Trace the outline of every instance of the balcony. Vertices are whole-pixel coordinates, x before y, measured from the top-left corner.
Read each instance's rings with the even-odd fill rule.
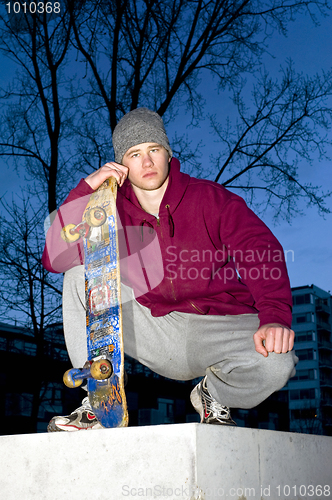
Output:
[[[325,377],[325,376],[320,378],[320,386],[323,387],[327,387],[332,388],[332,377]]]
[[[321,317],[317,315],[317,325],[318,329],[327,330],[325,331],[331,332],[331,325],[326,319]]]
[[[327,406],[332,407],[332,397],[325,397],[321,399],[321,406]]]
[[[330,350],[332,350],[332,342],[326,338],[322,337],[318,335],[318,344],[319,348],[323,348]]]
[[[331,407],[332,405],[332,391],[331,384],[330,386],[322,387],[321,390],[321,405],[323,406],[327,406]]]
[[[321,301],[321,299],[316,299],[316,304],[315,306],[316,312],[321,312],[330,315],[331,313],[331,309],[329,305]]]
[[[332,368],[332,361],[331,357],[320,357],[319,362],[319,367],[322,368]]]

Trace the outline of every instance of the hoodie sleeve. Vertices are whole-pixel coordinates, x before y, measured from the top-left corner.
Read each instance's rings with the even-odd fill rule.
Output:
[[[255,302],[254,306],[258,311],[260,326],[271,323],[277,323],[290,328],[292,320],[292,300],[290,284],[286,266],[283,248],[268,227],[247,206],[244,200],[234,194],[222,210],[220,234],[227,246],[229,254],[234,261],[241,281],[247,285]]]
[[[62,228],[69,224],[78,225],[82,220],[82,216],[93,190],[82,178],[78,185],[71,191],[66,199],[59,209],[52,224],[48,230],[46,237],[46,241],[44,251],[42,257],[42,264],[47,271],[58,273],[62,273],[73,267],[83,264],[83,247],[81,238],[75,242],[70,243],[63,240],[61,236],[61,232]]]

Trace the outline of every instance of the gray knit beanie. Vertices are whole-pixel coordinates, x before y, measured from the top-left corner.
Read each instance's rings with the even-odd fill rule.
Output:
[[[123,116],[116,126],[114,130],[112,138],[115,157],[115,162],[121,164],[124,156],[128,149],[139,144],[146,143],[156,143],[162,145],[167,151],[170,157],[172,157],[172,152],[164,126],[162,118],[157,113],[143,107],[135,109]]]

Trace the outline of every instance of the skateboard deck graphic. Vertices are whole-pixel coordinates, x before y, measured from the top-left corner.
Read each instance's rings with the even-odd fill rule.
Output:
[[[128,425],[128,416],[124,385],[124,360],[122,326],[122,310],[121,306],[119,256],[117,234],[116,205],[116,196],[117,184],[115,178],[109,178],[91,196],[83,215],[83,222],[79,226],[69,225],[64,228],[62,237],[68,241],[75,241],[83,235],[85,262],[84,266],[85,270],[86,326],[88,361],[82,369],[74,369],[67,371],[64,377],[65,384],[72,387],[82,384],[82,379],[86,378],[90,404],[99,422],[105,427],[122,427]],[[78,237],[77,227],[80,231]]]

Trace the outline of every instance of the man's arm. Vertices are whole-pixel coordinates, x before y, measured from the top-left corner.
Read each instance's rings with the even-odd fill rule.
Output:
[[[46,242],[42,258],[42,264],[49,272],[61,273],[66,271],[71,268],[83,263],[83,258],[82,239],[73,242],[64,241],[61,236],[61,232],[64,227],[69,224],[77,225],[81,222],[83,213],[91,195],[108,177],[115,177],[120,187],[125,180],[128,174],[128,168],[113,162],[110,162],[80,181],[77,187],[72,190],[66,200],[60,207],[54,220],[46,235]]]
[[[240,281],[247,286],[254,300],[253,304],[258,311],[259,323],[260,328],[270,324],[285,327],[291,331],[292,315],[292,297],[283,248],[270,230],[256,214],[248,208],[243,199],[232,194],[229,201],[223,208],[221,215],[220,235],[223,242],[228,249],[230,255],[233,259],[240,277]]]

